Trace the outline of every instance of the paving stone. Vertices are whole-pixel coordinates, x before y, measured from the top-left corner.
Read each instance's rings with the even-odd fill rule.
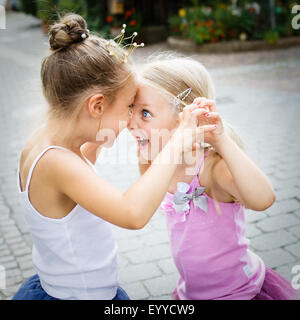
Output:
[[[284,277],[288,280],[291,281],[295,274],[292,273],[292,268],[297,265],[299,265],[300,267],[300,260],[293,263],[288,264],[274,269],[281,274]]]
[[[117,241],[117,245],[119,250],[119,252],[127,252],[135,250],[143,247],[143,243],[141,239],[138,237],[133,237],[129,238],[120,239]]]
[[[143,249],[138,250],[127,253],[126,255],[132,263],[136,264],[141,263],[145,263],[151,261],[159,260],[163,258],[166,258],[171,256],[170,252],[170,248],[169,245],[164,244],[160,245],[154,246],[147,248],[147,250]]]
[[[262,231],[258,229],[255,225],[251,224],[248,224],[246,230],[246,237],[248,238],[252,238],[257,236],[261,234],[262,232]]]
[[[173,299],[171,295],[172,294],[168,294],[164,295],[156,296],[150,298],[149,300],[173,300]]]
[[[18,237],[21,235],[19,231],[16,229],[11,230],[13,231],[4,232],[3,234],[5,239],[8,239]]]
[[[281,189],[281,190],[276,192],[276,201],[286,200],[287,199],[291,199],[296,197],[299,196],[299,188],[297,187],[292,187],[294,188],[289,188]]]
[[[291,253],[296,257],[300,257],[300,242],[298,241],[297,243],[290,245],[286,246],[285,249],[289,251]]]
[[[130,299],[135,300],[141,300],[149,298],[149,294],[143,285],[139,280],[138,282],[123,284],[121,286],[126,292],[130,298]]]
[[[280,183],[278,184],[276,189],[279,190],[285,190],[286,188],[295,187],[299,187],[300,181],[300,179],[298,178],[291,178],[293,179],[283,180],[285,181],[280,181]],[[298,162],[296,165],[299,166]],[[277,191],[276,194],[277,196]]]
[[[169,239],[168,234],[165,229],[164,231],[156,231],[150,234],[144,235],[142,238],[142,242],[147,246],[151,246],[159,244],[169,243]]]
[[[156,214],[155,213],[154,219],[151,220],[151,224],[153,227],[155,229],[159,231],[167,231],[165,215],[166,214],[159,209],[158,210]]]
[[[248,209],[246,211],[245,209],[245,214],[246,222],[249,223],[250,223],[262,220],[266,218],[267,216],[267,214],[263,212],[259,212]]]
[[[21,214],[17,214],[19,215],[14,215],[14,218],[18,227],[18,229],[19,229],[21,233],[25,233],[28,232],[28,226],[25,220]]]
[[[293,227],[288,229],[289,233],[290,232],[295,236],[300,239],[300,226],[298,225],[297,225]]]
[[[291,199],[287,200],[283,200],[279,202],[274,202],[276,203],[265,211],[268,215],[272,216],[276,215],[283,214],[295,211],[299,209],[300,209],[300,203],[298,200],[294,199]]]
[[[36,274],[36,271],[33,269],[29,269],[22,271],[22,275],[23,279],[26,279]]]
[[[0,257],[2,257],[10,255],[11,253],[7,248],[6,246],[4,249],[1,249],[0,247]]]
[[[20,273],[20,275],[16,275],[12,277],[6,278],[6,286],[10,286],[18,284],[23,282],[23,277],[21,275]]]
[[[282,228],[285,228],[299,224],[300,224],[300,219],[296,216],[292,214],[281,214],[281,215],[264,219],[264,220],[257,223],[257,226],[264,231],[268,232],[278,230]]]
[[[4,300],[8,299],[11,295],[12,293],[6,289],[2,290],[1,289],[1,293],[3,296],[3,300]]]
[[[5,267],[6,270],[11,269],[18,268],[18,265],[15,260],[11,260],[13,261],[2,262],[0,265],[4,267]]]
[[[151,233],[153,231],[153,227],[152,226],[148,224],[143,229],[139,230],[130,230],[122,228],[116,226],[112,226],[112,229],[116,240],[128,239],[129,238],[134,238],[143,234]]]
[[[173,259],[174,258],[166,258],[168,259],[163,259],[157,262],[157,264],[162,271],[166,274],[168,274],[178,272],[174,262]]]
[[[3,265],[4,263],[13,261],[16,259],[11,255],[6,255],[4,256],[0,256],[0,266],[1,264]]]
[[[15,256],[21,256],[25,255],[32,252],[31,251],[28,247],[23,247],[25,248],[18,248],[13,250],[13,252]]]
[[[32,248],[33,243],[32,238],[30,234],[23,234],[23,238],[29,248]]]
[[[9,215],[9,211],[10,212],[8,207],[4,205],[0,205],[0,217],[6,217]]]
[[[10,249],[13,251],[17,249],[23,249],[28,247],[26,243],[24,242],[18,242],[10,244]]]
[[[29,260],[25,261],[27,260],[25,260],[21,262],[19,262],[19,266],[22,271],[26,270],[31,269],[33,268],[33,264],[31,259]]]
[[[17,276],[21,275],[21,271],[17,268],[13,268],[15,269],[7,269],[6,272],[6,277],[9,278],[13,278]]]
[[[1,231],[4,232],[9,231],[9,229],[12,229],[12,231],[15,227],[15,221],[10,218],[8,220],[7,218],[4,222],[2,219],[1,227]]]
[[[147,289],[148,289],[152,296],[158,296],[168,294],[174,290],[177,284],[179,278],[179,274],[173,274],[169,275],[165,275],[162,277],[155,278],[153,279],[145,280],[144,283]]]
[[[13,244],[19,244],[24,243],[24,239],[22,235],[20,237],[10,238],[6,239],[6,242],[8,246],[12,245]]]
[[[7,298],[10,297],[10,300],[12,296],[16,293],[20,286],[19,284],[17,285],[12,285],[8,287],[7,286],[5,290],[3,290],[3,292]]]
[[[269,250],[291,244],[297,241],[297,237],[296,239],[292,234],[285,231],[283,230],[279,230],[281,231],[272,232],[264,234],[261,235],[256,237],[251,240],[251,244],[255,249],[263,251],[265,250]]]
[[[300,217],[300,210],[297,210],[293,213],[296,215],[299,217]]]
[[[128,266],[129,264],[129,262],[127,258],[125,257],[124,256],[121,252],[118,252],[117,256],[118,262],[118,266],[119,270],[120,270]]]
[[[294,257],[287,251],[280,248],[276,248],[276,249],[269,250],[267,251],[259,252],[259,256],[261,257],[265,264],[267,266],[271,268],[275,268],[286,264],[295,261],[295,257]]]
[[[162,274],[160,270],[158,268],[154,263],[144,263],[146,264],[132,265],[127,267],[123,269],[119,270],[119,275],[120,283],[130,283],[136,281],[152,278],[159,276]]]

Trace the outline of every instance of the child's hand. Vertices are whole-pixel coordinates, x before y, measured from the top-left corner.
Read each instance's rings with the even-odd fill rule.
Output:
[[[200,138],[216,130],[216,126],[205,119],[204,114],[208,112],[195,104],[190,105],[186,106],[180,114],[180,123],[176,131],[173,136],[173,138],[178,146],[182,152],[189,152],[195,149],[200,147],[199,142]],[[206,125],[203,123],[206,122]]]
[[[199,120],[200,125],[211,125],[213,124],[217,126],[216,130],[210,131],[205,132],[204,137],[204,142],[211,144],[213,146],[217,146],[221,141],[225,135],[223,123],[221,117],[216,111],[215,101],[204,98],[195,98],[194,102],[198,107],[206,111],[203,115]]]

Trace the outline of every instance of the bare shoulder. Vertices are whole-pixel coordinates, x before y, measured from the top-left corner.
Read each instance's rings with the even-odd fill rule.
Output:
[[[28,175],[31,168],[35,160],[43,149],[43,145],[40,143],[35,139],[35,135],[31,135],[28,139],[24,145],[22,150],[20,154],[19,165],[20,181],[21,179],[22,190],[25,187]]]
[[[38,155],[42,151],[45,146],[43,142],[41,141],[40,140],[40,134],[41,128],[39,128],[33,132],[29,137],[25,143],[21,152],[20,157],[20,161],[19,166],[20,164],[20,169],[23,168],[26,172],[26,168],[30,167],[30,165]]]
[[[71,151],[57,148],[51,148],[47,150],[42,154],[41,153],[48,147],[44,145],[38,145],[32,146],[30,140],[25,146],[21,153],[20,162],[20,173],[22,184],[23,189],[26,184],[25,182],[27,181],[30,169],[35,161],[39,155],[41,155],[36,164],[34,170],[33,174],[39,178],[38,181],[47,181],[48,188],[49,187],[54,184],[60,183],[60,181],[64,179],[71,171],[74,176],[79,170],[90,169],[90,168],[78,155]]]
[[[214,174],[214,178],[216,181],[217,182],[222,182],[226,181],[227,182],[231,180],[232,180],[232,175],[224,159],[220,158],[222,159],[217,160],[214,166],[213,172]]]
[[[52,182],[59,182],[63,181],[69,177],[75,178],[73,176],[81,175],[85,174],[87,170],[88,172],[92,171],[91,168],[80,156],[69,150],[65,150],[56,148],[50,148],[45,154],[40,161],[40,166],[44,168]]]
[[[242,203],[242,200],[234,180],[232,175],[224,159],[221,158],[219,161],[217,161],[213,169],[212,176],[215,184],[220,193],[224,195],[226,200],[228,196],[232,200],[227,202],[229,202],[234,201],[232,202]],[[228,201],[223,201],[226,202]]]
[[[214,195],[217,200],[223,202],[231,202],[235,200],[233,196],[232,190],[234,189],[234,184],[231,173],[228,168],[226,162],[222,159],[218,153],[213,150],[211,150],[205,158],[205,163],[204,170],[201,170],[199,174],[199,180],[201,185],[206,187],[207,189],[206,193],[212,197],[214,193]]]

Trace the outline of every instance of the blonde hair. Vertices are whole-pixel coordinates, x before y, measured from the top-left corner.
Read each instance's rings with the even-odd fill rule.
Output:
[[[90,35],[88,30],[86,22],[80,15],[72,13],[67,13],[57,22],[52,25],[49,30],[49,41],[51,53],[42,61],[41,74],[42,86],[44,95],[50,106],[49,113],[57,116],[74,115],[74,109],[86,98],[91,94],[99,91],[105,95],[108,101],[112,102],[116,95],[117,91],[124,87],[128,79],[132,76],[133,72],[129,62],[123,63],[114,56],[110,56],[106,48],[106,40],[96,35]],[[116,50],[124,50],[118,47]]]
[[[172,53],[164,53],[151,58],[149,62],[144,65],[139,74],[141,81],[148,85],[157,89],[171,99],[170,102],[173,102],[175,97],[180,93],[191,87],[192,90],[185,100],[179,103],[176,107],[176,113],[179,113],[186,105],[190,104],[198,97],[203,97],[214,100],[215,98],[215,90],[212,79],[206,68],[199,62],[191,58],[179,56]],[[243,143],[233,126],[224,120],[222,120],[224,126],[224,130],[241,149],[245,149]],[[213,155],[215,159],[213,162],[211,169],[211,176],[214,177],[214,173],[213,169],[221,158],[221,157],[209,143],[202,143],[202,148],[208,150],[214,150]],[[221,212],[218,204],[214,195],[214,189],[212,186],[212,195],[219,213]]]

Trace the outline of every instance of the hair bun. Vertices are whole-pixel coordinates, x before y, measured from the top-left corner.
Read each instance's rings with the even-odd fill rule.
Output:
[[[72,13],[68,13],[61,18],[59,22],[52,25],[49,30],[49,41],[51,49],[54,50],[65,48],[71,45],[71,44],[80,42],[89,37],[88,33],[87,26],[86,22],[80,15]]]

